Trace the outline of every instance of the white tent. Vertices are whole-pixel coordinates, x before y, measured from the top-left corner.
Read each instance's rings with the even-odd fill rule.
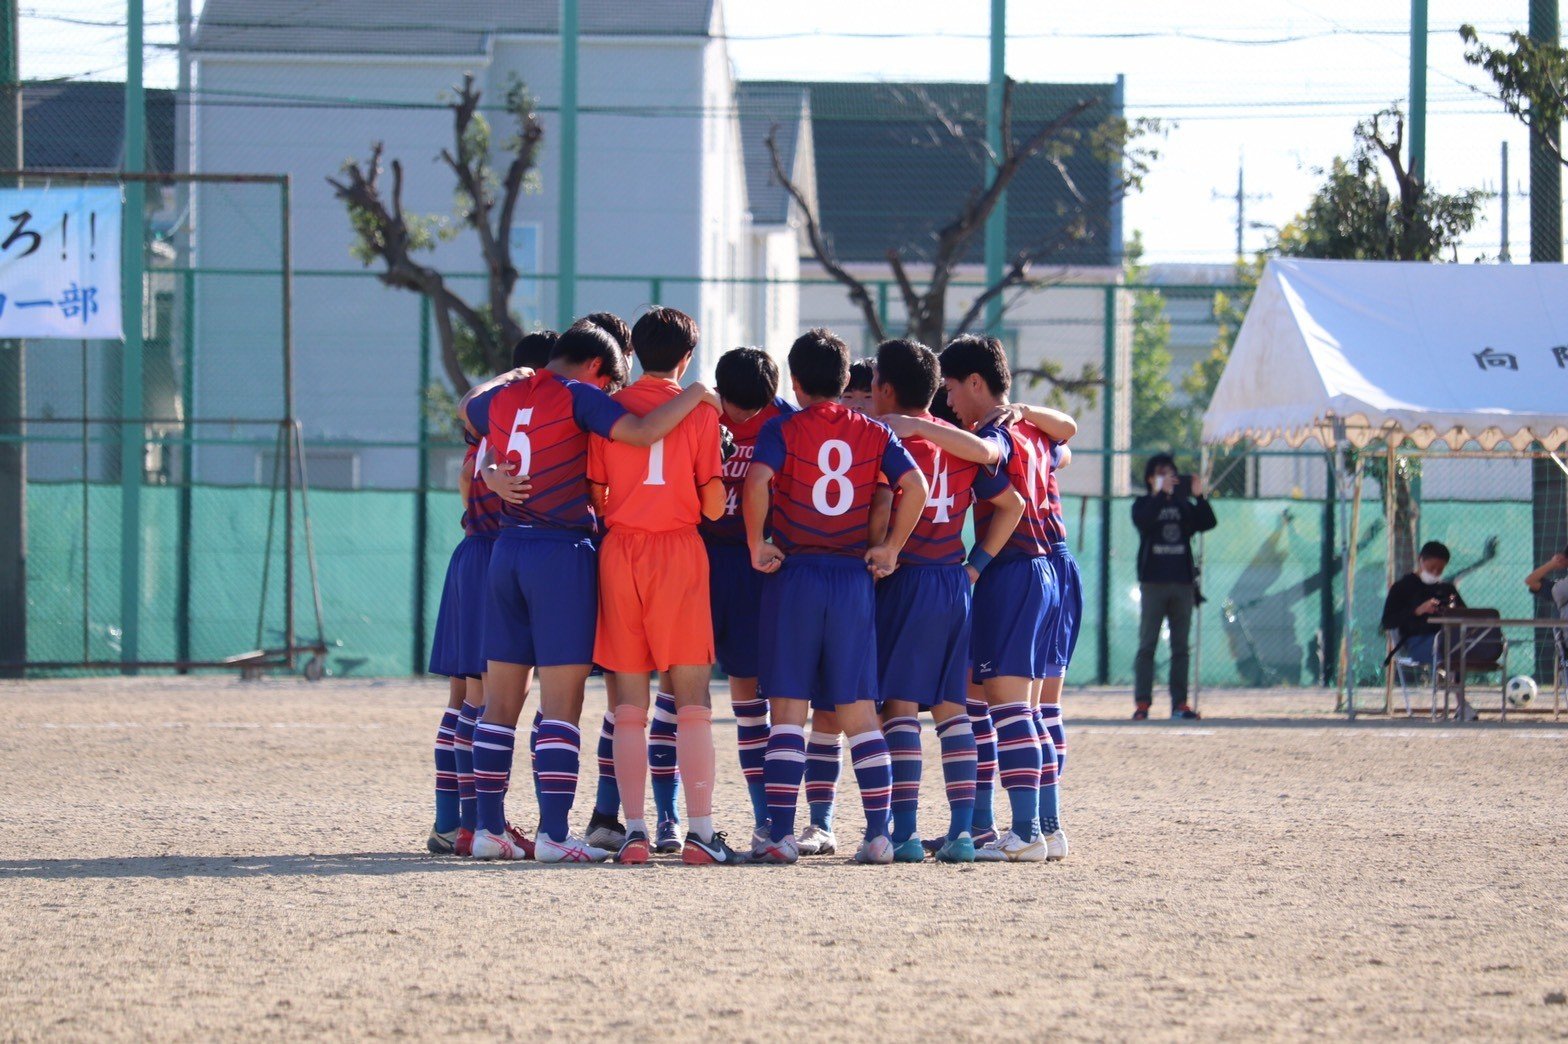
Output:
[[[1476,443],[1487,451],[1523,451],[1537,444],[1553,452],[1568,442],[1568,265],[1470,265],[1361,261],[1272,260],[1266,268],[1203,422],[1205,444],[1266,443],[1279,439],[1296,448],[1312,439],[1341,455],[1340,478],[1346,588],[1339,677],[1346,708],[1355,713],[1351,663],[1353,579],[1361,492],[1362,454],[1353,468],[1344,466],[1344,451],[1379,440],[1390,454],[1404,441],[1423,448],[1439,440],[1455,451]]]

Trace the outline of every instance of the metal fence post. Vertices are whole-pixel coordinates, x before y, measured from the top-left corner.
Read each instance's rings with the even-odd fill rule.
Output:
[[[191,660],[190,626],[191,622],[191,594],[193,491],[192,485],[194,478],[192,424],[194,417],[194,303],[195,279],[193,270],[188,267],[181,273],[182,293],[182,352],[181,395],[183,412],[181,484],[178,502],[179,551],[177,581],[176,636],[176,659],[183,662]]]
[[[431,305],[429,296],[421,296],[419,327],[419,378],[417,402],[418,418],[417,477],[414,508],[414,536],[412,668],[414,675],[425,674],[424,639],[426,628],[426,543],[428,532],[427,490],[429,486],[428,426],[424,399],[430,382],[430,364]]]
[[[1112,528],[1112,491],[1114,483],[1116,439],[1115,430],[1116,336],[1116,286],[1108,283],[1104,289],[1103,340],[1102,372],[1104,381],[1103,390],[1099,564],[1098,604],[1099,638],[1097,652],[1097,683],[1108,684],[1110,672],[1110,599],[1112,556],[1111,550]]]
[[[134,673],[139,654],[141,591],[141,489],[145,455],[143,413],[143,317],[145,256],[145,182],[131,178],[124,187],[122,285],[123,329],[121,368],[120,490],[121,494],[120,581],[121,658],[126,673]],[[134,174],[145,171],[146,130],[143,85],[143,0],[127,0],[127,66],[124,109],[125,121],[123,171]]]

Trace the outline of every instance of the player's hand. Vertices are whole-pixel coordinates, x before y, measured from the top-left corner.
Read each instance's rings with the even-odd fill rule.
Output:
[[[964,567],[972,586],[977,583],[980,575],[979,571],[973,565],[966,563]]]
[[[786,557],[785,553],[775,545],[767,542],[752,551],[752,566],[758,571],[769,574],[776,572],[782,565]]]
[[[722,406],[719,398],[716,392],[705,384],[701,382],[696,382],[688,387],[698,390],[697,391],[703,402],[722,412]]]
[[[483,480],[488,488],[505,502],[516,505],[521,505],[530,497],[532,486],[531,477],[526,475],[511,475],[499,466],[491,466],[482,470]]]
[[[1014,425],[1026,418],[1022,407],[1017,404],[1005,404],[996,407],[982,419],[978,427],[983,428],[993,424],[1005,427]]]
[[[1429,615],[1437,611],[1440,606],[1439,599],[1433,597],[1424,602],[1415,609],[1415,614],[1419,616]]]
[[[733,433],[729,427],[721,424],[720,429],[721,440],[720,444],[722,461],[727,462],[733,458],[737,451],[736,441]]]
[[[890,414],[876,418],[889,428],[896,437],[903,439],[910,437],[915,429],[917,422],[915,418],[899,414]]]
[[[1205,489],[1203,478],[1199,473],[1192,476],[1191,488],[1192,496],[1196,497],[1200,497],[1204,495]]]
[[[884,543],[870,548],[864,556],[869,571],[875,579],[882,579],[892,574],[897,568],[898,552],[891,545]]]

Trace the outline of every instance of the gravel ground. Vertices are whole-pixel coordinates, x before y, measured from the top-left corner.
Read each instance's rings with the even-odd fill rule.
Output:
[[[241,682],[214,677],[0,683],[0,917],[0,1037],[213,1039],[222,1036],[307,1038],[564,1036],[909,1038],[1224,1039],[1268,1037],[1536,1038],[1568,1036],[1568,806],[1568,728],[1540,720],[1460,726],[1405,720],[1340,723],[1321,692],[1204,694],[1205,722],[1130,724],[1126,692],[1070,692],[1065,816],[1074,854],[1063,864],[859,867],[831,857],[788,868],[584,868],[482,865],[426,856],[432,740],[445,689],[441,682]],[[747,817],[727,699],[716,698],[721,771],[716,814],[741,837]],[[851,774],[845,773],[841,839],[861,821]],[[942,822],[940,787],[928,784],[924,821]],[[514,818],[531,821],[532,796],[521,787]],[[591,795],[595,763],[588,756],[580,795]],[[603,708],[602,690],[590,691],[588,722]]]

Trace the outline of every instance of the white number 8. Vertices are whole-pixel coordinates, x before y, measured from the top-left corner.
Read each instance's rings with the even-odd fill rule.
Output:
[[[844,440],[829,440],[822,445],[817,464],[823,473],[814,484],[812,490],[812,502],[816,510],[823,515],[836,516],[847,512],[852,505],[854,488],[847,475],[852,462],[852,451]]]

